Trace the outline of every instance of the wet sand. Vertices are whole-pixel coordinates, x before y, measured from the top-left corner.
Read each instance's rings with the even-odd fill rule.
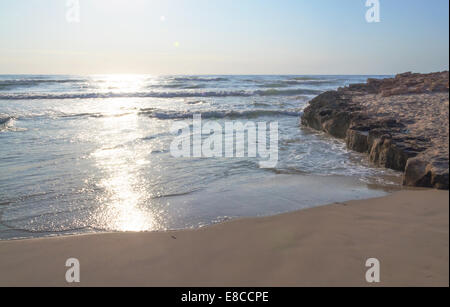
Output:
[[[79,259],[81,267],[81,285],[86,286],[370,286],[365,279],[366,268],[365,263],[368,258],[378,258],[381,268],[381,286],[449,286],[449,191],[423,190],[404,190],[381,198],[344,202],[270,217],[235,220],[200,229],[149,233],[118,233],[85,235],[0,242],[0,286],[61,286],[68,285],[65,281],[66,259],[74,257]]]

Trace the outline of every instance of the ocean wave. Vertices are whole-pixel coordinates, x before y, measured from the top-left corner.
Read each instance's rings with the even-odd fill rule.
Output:
[[[16,118],[12,116],[0,116],[0,132],[13,131],[24,131],[27,129],[23,128],[18,128],[14,126],[16,119]]]
[[[337,80],[288,80],[284,83],[291,85],[303,85],[314,86],[318,85],[319,86],[330,85],[334,85],[339,83],[341,81]]]
[[[87,80],[83,79],[7,79],[5,80],[0,80],[0,88],[4,87],[25,86],[37,86],[41,84],[45,84],[66,83],[78,83],[87,82]]]
[[[282,80],[272,82],[262,83],[258,85],[258,87],[265,88],[284,88],[288,87],[305,85],[308,86],[316,86],[333,85],[339,82],[339,80],[328,79],[306,80],[302,79],[297,81],[294,77],[294,79]]]
[[[203,104],[205,102],[201,100],[195,100],[193,101],[187,101],[184,103],[191,105],[199,104]]]
[[[283,82],[278,82],[274,83],[268,83],[260,84],[259,87],[264,88],[281,88],[288,87],[289,85],[289,83]]]
[[[314,95],[322,93],[322,91],[320,90],[306,89],[290,89],[284,90],[271,89],[267,90],[258,90],[253,93],[262,96],[286,96],[305,95]]]
[[[9,125],[13,125],[15,121],[31,120],[38,119],[59,119],[57,118],[65,119],[78,118],[82,117],[101,118],[113,118],[127,116],[131,114],[135,114],[137,111],[125,111],[121,113],[111,113],[113,114],[108,113],[92,112],[72,113],[68,113],[60,111],[52,110],[44,110],[40,112],[29,112],[15,113],[11,118],[13,119],[8,122]],[[0,115],[0,128],[2,125],[3,118]]]
[[[273,105],[269,103],[259,102],[253,102],[252,104],[253,106],[262,107],[270,107]]]
[[[304,81],[315,80],[321,80],[320,77],[308,76],[302,76],[298,77],[293,77],[292,80]]]
[[[174,89],[200,89],[205,88],[205,85],[201,84],[196,84],[176,83],[167,83],[165,84],[156,84],[150,85],[146,88],[149,89],[159,88]]]
[[[124,112],[122,113],[113,114],[103,113],[77,113],[71,114],[63,113],[58,117],[67,118],[85,117],[100,118],[116,118],[126,116],[134,113],[130,112]]]
[[[165,110],[154,108],[143,108],[137,110],[137,114],[143,116],[160,119],[192,119],[194,115],[199,114],[201,115],[203,119],[240,118],[254,118],[268,116],[301,116],[303,112],[299,109],[257,109],[236,111],[234,110],[213,110],[190,112],[192,111],[179,111]],[[32,113],[20,114],[12,116],[0,116],[0,131],[10,130],[21,131],[23,130],[13,126],[16,120],[24,120],[38,118],[58,118],[65,119],[88,118],[111,118],[127,116],[132,114],[136,114],[136,110],[132,112],[128,111],[113,114],[94,112],[90,113],[86,112],[82,113],[69,113],[49,111],[38,113]],[[150,136],[145,138],[153,138]]]
[[[278,175],[305,175],[310,174],[305,170],[301,170],[297,168],[293,168],[286,167],[284,168],[268,168],[263,170],[268,171],[274,173]]]
[[[25,94],[21,93],[4,94],[0,94],[0,100],[40,100],[63,99],[88,99],[111,98],[155,98],[200,97],[246,97],[258,95],[261,96],[282,96],[305,95],[316,95],[321,93],[321,90],[303,89],[292,89],[284,90],[270,89],[268,90],[246,91],[242,90],[232,91],[185,91],[163,92],[149,91],[151,92],[110,92],[70,93],[29,93]]]
[[[229,81],[229,79],[228,78],[220,77],[209,77],[211,78],[205,77],[176,77],[171,80],[184,82],[188,81],[205,82],[220,82]]]
[[[6,126],[12,122],[15,118],[11,116],[1,116],[0,119],[0,127]]]
[[[243,91],[224,91],[216,92],[218,91],[204,92],[185,92],[179,91],[177,92],[121,92],[89,93],[64,93],[60,94],[48,93],[39,94],[35,93],[25,94],[0,94],[0,100],[23,100],[68,99],[87,99],[110,98],[166,98],[189,97],[216,97],[239,96],[250,96],[250,94]]]
[[[268,116],[301,116],[302,112],[298,110],[255,110],[233,111],[227,111],[223,110],[199,112],[179,111],[166,111],[154,109],[143,109],[138,113],[141,115],[149,116],[149,117],[161,119],[187,119],[192,118],[196,114],[200,114],[203,119],[212,119],[231,118],[229,119],[238,118],[254,118]]]

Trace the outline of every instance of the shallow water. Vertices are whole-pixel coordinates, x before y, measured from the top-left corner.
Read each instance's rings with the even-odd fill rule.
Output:
[[[310,99],[322,92],[352,83],[364,82],[369,76],[132,76],[4,76],[0,80],[0,239],[101,231],[144,231],[198,227],[229,218],[268,215],[354,198],[379,196],[399,183],[399,173],[372,167],[365,156],[347,151],[343,142],[299,126],[300,115]],[[277,121],[279,126],[279,162],[275,168],[261,169],[256,159],[248,158],[173,158],[168,150],[174,136],[169,131],[174,122],[192,120],[192,115],[202,113],[202,119],[223,123],[227,121]]]

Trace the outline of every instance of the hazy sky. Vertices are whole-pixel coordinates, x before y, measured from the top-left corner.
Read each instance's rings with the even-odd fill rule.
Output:
[[[427,72],[448,69],[449,57],[449,0],[381,0],[381,22],[368,24],[365,19],[365,0],[80,0],[80,23],[66,22],[66,0],[0,0],[0,73],[49,73],[72,74],[115,73],[182,74],[391,74],[406,71]]]

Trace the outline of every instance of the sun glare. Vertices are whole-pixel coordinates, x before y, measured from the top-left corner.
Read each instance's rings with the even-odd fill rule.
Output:
[[[102,136],[98,138],[99,148],[92,154],[97,168],[103,176],[98,185],[104,192],[98,200],[101,204],[100,209],[94,218],[101,228],[117,231],[144,231],[155,230],[159,226],[156,217],[151,208],[151,192],[145,179],[140,172],[141,166],[150,163],[147,159],[145,150],[133,150],[120,145],[143,137],[138,127],[138,114],[129,114],[124,116],[107,116],[102,119],[103,123]],[[117,103],[110,103],[107,110],[109,114],[118,114],[124,102],[118,99]],[[128,85],[135,79],[111,76],[109,82],[116,84],[124,84]]]

